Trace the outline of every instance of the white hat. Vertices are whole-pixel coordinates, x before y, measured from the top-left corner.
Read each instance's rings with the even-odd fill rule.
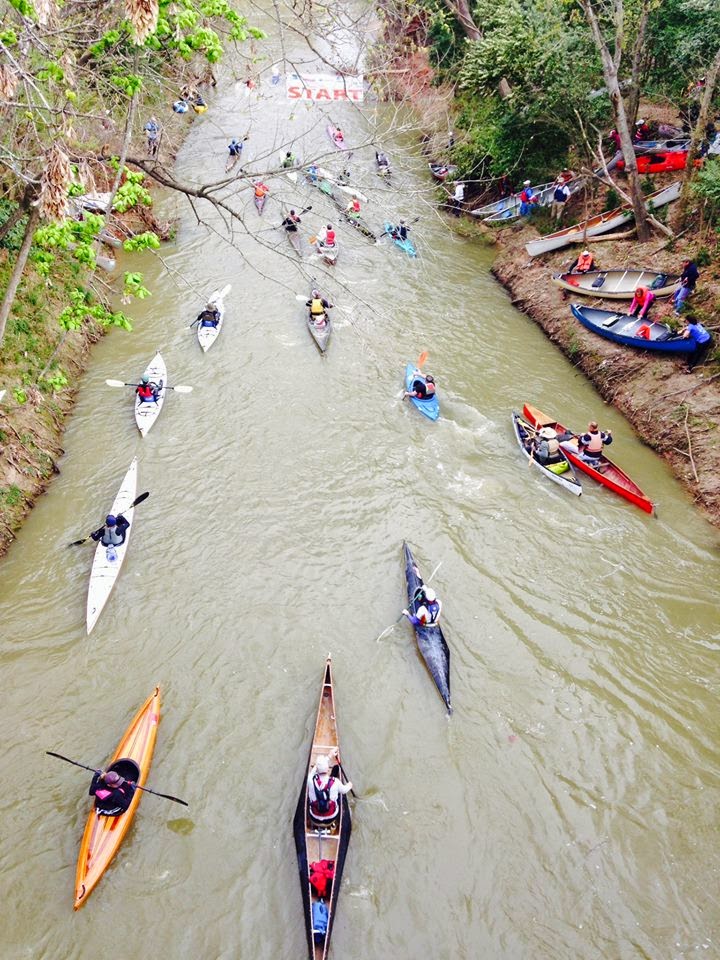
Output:
[[[553,428],[549,427],[544,427],[539,431],[539,436],[544,439],[557,439],[557,432]]]
[[[427,601],[432,602],[436,600],[436,595],[433,589],[428,587],[424,587],[424,591],[425,597]]]
[[[531,181],[529,179],[524,181],[524,186],[527,186],[531,185]]]
[[[329,762],[327,756],[321,754],[317,759],[315,764],[316,768],[316,772],[320,774],[327,774],[329,771]]]
[[[585,250],[581,252],[583,256],[588,256],[590,255],[590,251],[589,250]]]

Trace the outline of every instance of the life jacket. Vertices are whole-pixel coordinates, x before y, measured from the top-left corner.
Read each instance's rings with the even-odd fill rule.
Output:
[[[117,546],[123,543],[123,537],[117,533],[117,526],[113,527],[108,527],[106,526],[101,539],[102,544],[106,546]]]
[[[269,190],[264,184],[260,184],[255,187],[255,196],[258,198],[263,198]]]
[[[154,393],[152,385],[148,383],[149,384],[141,384],[137,389],[137,393],[141,398],[145,399],[149,399],[153,397]]]
[[[554,192],[554,200],[557,202],[565,202],[567,198],[565,188],[565,180],[563,183],[559,184],[556,188]]]
[[[325,310],[321,298],[314,298],[311,300],[310,311],[313,316],[319,316],[324,314]]]
[[[592,268],[593,258],[591,254],[586,255],[582,254],[578,257],[575,270],[587,270]]]
[[[520,196],[521,202],[526,203],[530,202],[532,198],[532,193],[527,189],[523,189]]]
[[[651,338],[651,329],[648,323],[644,323],[635,331],[635,336],[643,339],[650,340]]]
[[[595,433],[587,431],[590,438],[590,443],[585,446],[588,453],[595,454],[602,453],[603,445],[602,435],[600,431]]]
[[[327,230],[324,243],[329,246],[334,246],[336,239],[336,235],[334,230]]]
[[[312,901],[312,917],[313,939],[315,944],[322,944],[326,937],[329,920],[329,915],[327,907],[325,903],[321,901]]]
[[[327,814],[332,813],[336,805],[330,798],[330,792],[334,782],[334,778],[329,776],[324,788],[320,786],[319,774],[315,774],[312,781],[315,792],[316,798],[315,802],[311,804],[312,810],[319,814]]]
[[[331,860],[321,860],[316,862],[311,863],[309,867],[309,881],[317,896],[323,898],[327,898],[331,892],[335,869],[335,862]]]
[[[360,213],[361,207],[359,200],[355,199],[352,202],[352,212],[355,213]]]

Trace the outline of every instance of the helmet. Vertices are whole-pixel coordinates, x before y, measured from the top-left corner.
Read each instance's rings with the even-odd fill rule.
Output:
[[[321,295],[320,294],[319,290],[315,289],[313,289],[311,294],[313,298],[314,297],[318,297]]]
[[[428,587],[423,587],[424,591],[425,597],[428,602],[434,602],[436,599],[436,593],[432,588]]]
[[[294,209],[291,209],[290,211],[290,215],[292,216],[296,215],[296,213]]]
[[[141,378],[141,383],[145,384],[149,383],[150,379],[148,375],[143,375]]]
[[[524,182],[524,186],[529,186],[531,185],[531,181],[529,180],[525,180]]]
[[[286,153],[286,157],[288,157],[288,158],[292,156],[291,151],[287,151]]]
[[[107,515],[105,521],[107,526],[112,527],[117,525],[117,518],[113,515]]]
[[[588,256],[590,255],[590,251],[588,250],[584,250],[582,253],[583,256]]]
[[[333,229],[332,225],[328,223],[326,229],[331,230]]]
[[[399,223],[400,225],[404,225],[406,221],[405,220],[404,218],[400,218]]]

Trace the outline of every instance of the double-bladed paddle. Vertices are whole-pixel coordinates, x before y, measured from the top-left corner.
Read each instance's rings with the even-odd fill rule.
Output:
[[[404,617],[404,613],[403,612],[394,623],[383,631],[376,639],[376,642],[378,642],[391,632]],[[440,561],[429,577],[424,583],[429,583],[433,578],[441,566],[443,561]],[[411,604],[415,601],[420,594],[422,586],[415,591]]]
[[[164,383],[161,389],[172,390],[179,393],[189,393],[193,391],[193,387],[186,385],[171,386]],[[106,379],[105,383],[109,386],[114,387],[137,387],[141,385],[136,383],[126,383],[118,380],[110,379]]]
[[[296,215],[300,217],[313,209],[312,205],[308,205],[307,207],[303,209]],[[271,229],[279,229],[284,227],[285,223],[284,222]]]
[[[429,355],[428,351],[423,351],[418,358],[415,368],[416,370],[420,371],[422,367],[428,359]],[[403,389],[398,396],[398,398],[403,399],[406,391]]]
[[[150,493],[147,491],[138,496],[130,505],[130,506],[124,509],[128,510],[131,509],[138,505],[149,497]],[[93,536],[91,534],[83,538],[68,544],[69,547],[81,545]],[[104,529],[101,527],[92,533],[98,533]],[[122,517],[122,513],[117,516]]]
[[[187,802],[174,796],[165,794],[140,785],[132,781],[126,781],[136,788],[152,794],[172,801],[182,805],[189,806]],[[97,774],[103,773],[102,771],[84,764],[78,762],[52,751],[45,751],[47,755],[53,756],[66,762]]]

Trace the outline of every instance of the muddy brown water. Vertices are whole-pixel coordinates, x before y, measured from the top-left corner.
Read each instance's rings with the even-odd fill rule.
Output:
[[[288,243],[274,230],[224,243],[222,218],[205,208],[206,227],[183,207],[176,243],[162,252],[168,266],[141,261],[153,298],[133,308],[135,332],[113,334],[97,347],[67,434],[61,475],[36,507],[0,570],[3,756],[2,953],[4,960],[93,958],[116,942],[115,956],[302,958],[306,949],[291,822],[302,780],[325,656],[332,651],[344,763],[360,794],[332,944],[336,959],[579,960],[718,956],[718,696],[717,534],[700,518],[670,473],[508,298],[490,275],[491,254],[454,236],[432,210],[424,162],[403,135],[384,141],[398,168],[396,193],[376,180],[370,147],[355,152],[353,170],[376,228],[386,215],[415,217],[416,263],[391,246],[374,247],[341,226],[342,253],[333,274],[309,259],[299,266]],[[50,748],[89,764],[102,764],[154,684],[162,684],[163,709],[149,785],[187,799],[188,809],[146,796],[118,856],[82,911],[72,914],[75,861],[88,806],[86,774],[43,755]],[[526,399],[576,425],[596,416],[616,436],[611,453],[660,505],[657,520],[587,480],[578,500],[527,469],[513,438],[509,413]],[[323,118],[266,84],[250,99],[230,85],[193,127],[177,165],[188,180],[222,173],[224,138],[253,125],[245,162],[294,142],[305,157],[329,153]],[[64,546],[98,524],[134,455],[140,457],[140,487],[152,495],[136,512],[133,542],[114,594],[89,639],[83,621],[91,550]],[[449,721],[405,624],[375,643],[404,605],[402,538],[408,538],[426,575],[442,561],[433,583],[443,599],[455,713]],[[137,377],[159,347],[173,382],[194,385],[191,396],[172,395],[147,439],[136,433],[130,395],[105,387],[104,379]],[[266,213],[257,219],[247,187],[231,201],[245,206],[249,231],[265,230],[281,220],[280,200],[312,210],[303,225],[314,231],[334,213],[320,194],[273,177]],[[439,384],[442,418],[433,425],[399,399],[404,363],[424,350]],[[314,272],[337,306],[329,354],[322,359],[303,325],[299,301]],[[187,326],[208,293],[232,282],[225,328],[205,356]],[[376,107],[333,109],[352,143],[364,140]]]

